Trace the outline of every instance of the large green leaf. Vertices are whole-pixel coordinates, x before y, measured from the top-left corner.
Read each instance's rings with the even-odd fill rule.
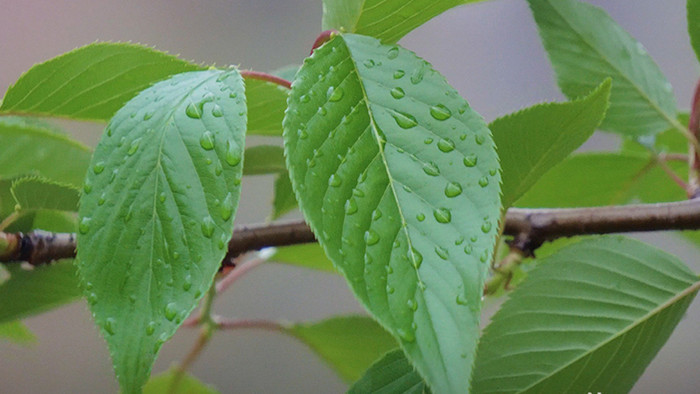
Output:
[[[575,150],[591,136],[604,117],[610,92],[610,80],[606,81],[588,96],[579,100],[566,103],[550,103],[537,105],[495,120],[488,126],[492,131],[494,140],[498,149],[502,172],[502,198],[504,207],[508,207],[528,190],[541,176]]]
[[[573,156],[565,160],[545,174],[537,183],[515,203],[520,207],[565,207],[598,206],[628,203],[635,200],[647,202],[663,202],[685,200],[685,191],[673,182],[669,176],[647,155],[602,153],[587,153]],[[669,166],[683,177],[687,174],[687,164],[680,162],[669,162]]]
[[[368,393],[379,394],[422,394],[430,391],[426,386],[423,380],[406,358],[404,353],[400,350],[396,350],[388,353],[371,366],[361,378],[351,386],[348,392],[350,394],[364,394]]]
[[[437,392],[466,392],[479,328],[479,316],[484,280],[494,243],[500,210],[499,186],[500,172],[491,135],[483,121],[431,65],[403,48],[383,45],[373,38],[349,34],[339,36],[315,51],[299,72],[293,86],[284,125],[285,151],[292,181],[304,215],[329,257],[344,274],[356,296],[383,325],[396,336],[420,372]]]
[[[246,94],[246,99],[248,106],[248,133],[253,134],[271,136],[281,136],[282,132],[282,122],[289,90],[288,88],[280,85],[254,76],[249,74],[245,76]]]
[[[39,177],[31,176],[20,178],[14,181],[12,185],[11,192],[17,204],[17,208],[23,211],[32,210],[45,209],[69,211],[77,211],[80,194],[77,188],[55,182]]]
[[[676,258],[662,251],[633,240],[617,236],[609,236],[579,242],[561,250],[543,261],[514,292],[493,318],[481,339],[473,379],[473,393],[580,393],[590,392],[621,393],[628,392],[669,336],[700,288],[698,277]]]
[[[436,16],[451,8],[462,4],[478,2],[482,0],[344,0],[323,0],[323,15],[322,30],[338,30],[342,32],[355,33],[376,37],[385,43],[395,43],[406,34]]]
[[[217,394],[220,392],[212,387],[203,383],[191,375],[185,372],[183,376],[179,378],[176,385],[173,385],[175,378],[177,375],[176,369],[172,369],[152,377],[143,388],[143,394]]]
[[[602,10],[589,4],[576,0],[529,0],[543,42],[556,73],[559,86],[565,95],[573,99],[588,93],[606,78],[611,77],[613,81],[609,108],[605,119],[601,125],[602,129],[635,136],[654,134],[671,127],[684,127],[676,121],[676,106],[671,86],[642,45],[635,40]]]
[[[687,17],[688,31],[690,38],[691,44],[697,57],[700,61],[700,0],[687,0]]]
[[[246,118],[243,81],[237,70],[183,73],[156,84],[141,93],[118,111],[108,126],[95,152],[80,205],[78,248],[79,271],[92,312],[108,343],[121,387],[126,392],[136,392],[146,380],[158,351],[209,288],[224,256],[233,230],[233,219],[239,200]]]
[[[74,119],[106,121],[131,98],[154,82],[178,73],[202,69],[202,67],[179,59],[168,54],[135,44],[102,42],[90,44],[34,66],[22,75],[16,83],[9,88],[0,107],[0,111],[5,112],[70,117]]]
[[[36,336],[20,321],[10,321],[12,322],[0,323],[0,340],[6,340],[13,343],[24,345],[36,343]]]
[[[10,264],[6,266],[10,274],[10,279],[0,285],[0,323],[7,322],[23,318],[49,310],[73,301],[79,298],[81,294],[75,268],[72,260],[62,260],[51,264],[39,266],[29,270],[24,269],[18,264]]]
[[[337,272],[331,261],[327,257],[321,246],[317,243],[308,243],[275,248],[275,253],[270,257],[270,261],[317,270],[331,272]]]
[[[21,124],[0,116],[0,178],[11,178],[16,176],[33,174],[41,176],[51,180],[79,187],[83,185],[83,179],[90,160],[91,152],[88,147],[50,129],[38,127],[28,124]]]
[[[350,382],[359,378],[362,374],[375,360],[388,351],[396,348],[397,344],[393,337],[371,318],[360,316],[345,316],[332,318],[316,323],[297,324],[286,328],[287,332],[295,336],[310,347],[334,368],[343,379]]]

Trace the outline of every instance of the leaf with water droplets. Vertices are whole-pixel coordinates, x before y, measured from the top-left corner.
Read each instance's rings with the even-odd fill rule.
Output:
[[[489,125],[498,149],[503,176],[502,194],[504,207],[508,208],[542,177],[548,171],[574,151],[590,137],[605,116],[610,92],[610,80],[608,79],[585,98],[565,103],[545,103],[528,108],[495,120]]]
[[[378,38],[385,43],[394,43],[409,32],[438,15],[449,9],[463,4],[479,2],[484,0],[369,0],[359,1],[337,0],[323,0],[323,20],[322,25],[324,30],[334,29],[342,32],[355,33],[372,36]],[[398,56],[398,49],[390,48],[386,55],[391,59]],[[370,60],[376,65],[377,61],[372,59],[367,59],[359,64],[369,63]]]
[[[552,63],[560,90],[572,100],[588,94],[607,78],[612,78],[609,108],[600,128],[631,136],[656,134],[670,128],[685,128],[676,121],[676,105],[671,86],[657,65],[645,50],[642,44],[638,42],[625,31],[602,9],[578,0],[528,0],[536,21],[542,41]]]
[[[212,70],[180,74],[146,89],[119,110],[110,123],[95,152],[91,168],[100,170],[88,172],[86,183],[90,188],[81,196],[78,247],[79,271],[92,312],[108,343],[121,387],[126,393],[138,390],[148,377],[159,348],[173,333],[210,286],[226,252],[225,247],[232,233],[234,216],[240,194],[245,126],[245,97],[243,80],[236,69],[222,71]],[[212,110],[221,108],[221,117]]]
[[[293,86],[284,125],[285,149],[291,179],[305,217],[330,258],[346,277],[354,293],[367,308],[399,341],[420,373],[440,392],[466,392],[479,330],[478,325],[484,277],[495,238],[500,208],[498,163],[490,132],[482,120],[432,66],[412,53],[397,46],[385,46],[372,38],[348,34],[339,36],[315,51],[299,72]],[[460,236],[476,253],[466,254],[464,244],[458,245],[453,241]],[[391,92],[400,87],[405,96],[397,100]],[[327,99],[341,89],[344,94],[334,102]],[[460,304],[455,301],[461,294],[468,302]],[[375,59],[371,69],[364,64],[367,59]],[[310,98],[306,103],[299,99],[303,94]],[[319,108],[324,108],[326,115],[319,116]],[[397,74],[397,69],[412,71]]]
[[[0,107],[0,112],[5,111],[68,117],[73,119],[96,120],[107,121],[126,102],[154,82],[178,73],[204,68],[173,56],[138,44],[101,42],[90,44],[34,66],[20,77],[8,90]]]

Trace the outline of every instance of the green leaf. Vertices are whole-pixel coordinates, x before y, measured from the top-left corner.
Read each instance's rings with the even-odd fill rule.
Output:
[[[90,148],[64,135],[45,128],[40,128],[26,124],[23,125],[13,121],[8,122],[6,117],[0,117],[0,178],[11,178],[23,175],[39,175],[50,180],[67,184],[78,187],[82,186],[84,177],[90,160],[91,152]]]
[[[0,323],[0,338],[16,344],[25,345],[36,343],[37,339],[36,336],[20,321],[10,321],[12,322]]]
[[[323,13],[322,30],[338,30],[342,32],[355,33],[376,37],[385,43],[395,43],[409,32],[438,15],[449,9],[462,4],[478,2],[482,0],[364,0],[323,0]]]
[[[700,61],[700,0],[687,0],[687,17],[688,31],[690,38],[691,44],[695,53]]]
[[[323,249],[318,243],[303,244],[280,247],[276,248],[274,253],[269,260],[280,263],[328,272],[336,273],[337,271],[330,260],[327,258]]]
[[[371,366],[365,373],[360,380],[354,383],[348,391],[348,394],[363,394],[367,393],[380,394],[419,394],[431,392],[425,384],[423,380],[406,358],[404,353],[400,350],[396,350],[388,353]]]
[[[392,336],[381,327],[377,322],[370,318],[361,316],[346,316],[332,318],[316,323],[297,324],[285,328],[286,331],[306,344],[334,368],[345,381],[353,381],[359,378],[362,374],[375,360],[388,351],[397,347],[397,343]]]
[[[673,182],[665,172],[646,155],[599,153],[587,153],[573,156],[565,160],[547,173],[526,193],[514,205],[521,207],[563,207],[598,206],[628,203],[637,199],[646,202],[678,201],[685,199],[685,191]],[[687,165],[682,162],[670,162],[667,164],[683,178],[687,172]]]
[[[246,100],[248,107],[248,134],[264,135],[269,136],[281,136],[282,132],[282,122],[287,105],[286,105],[289,89],[278,84],[257,78],[249,74],[245,76],[246,94]]]
[[[243,81],[237,70],[231,69],[226,71],[213,70],[180,74],[146,89],[119,110],[108,126],[95,152],[86,181],[85,192],[81,198],[78,249],[79,272],[91,310],[108,343],[122,391],[137,392],[146,380],[160,347],[175,331],[210,286],[224,256],[233,230],[233,219],[239,200],[246,118]]]
[[[609,108],[605,119],[601,125],[602,129],[634,136],[655,134],[671,127],[684,128],[676,120],[676,107],[671,85],[667,81],[659,68],[640,43],[635,40],[601,9],[577,0],[529,0],[543,43],[555,70],[559,86],[564,94],[571,98],[579,97],[591,91],[606,78],[611,77],[613,81]]]
[[[274,186],[273,211],[271,215],[272,219],[276,219],[297,208],[298,206],[296,198],[294,194],[290,179],[288,173],[285,172],[278,175],[275,181]]]
[[[494,145],[485,123],[431,65],[402,47],[381,45],[375,38],[341,34],[317,50],[306,61],[293,85],[284,125],[285,149],[291,179],[305,217],[329,257],[346,277],[355,295],[378,320],[396,337],[420,372],[437,392],[466,392],[479,329],[479,313],[485,276],[494,244],[500,210],[499,186],[500,174]]]
[[[37,229],[54,232],[78,232],[78,220],[76,212],[72,212],[40,209],[34,212],[31,225],[31,229]]]
[[[39,177],[31,176],[17,179],[12,183],[11,191],[19,210],[25,211],[30,210],[47,209],[69,211],[77,211],[80,194],[78,190],[71,186],[58,183]]]
[[[8,322],[44,312],[78,299],[81,295],[75,268],[72,260],[62,260],[51,264],[39,266],[29,270],[24,269],[18,264],[12,264],[5,266],[10,274],[10,279],[0,285],[0,323]]]
[[[185,372],[173,388],[173,384],[177,371],[175,367],[169,370],[153,377],[146,383],[143,389],[143,394],[217,394],[220,392],[213,387],[203,383],[191,375]]]
[[[488,126],[492,131],[494,140],[498,149],[502,171],[502,198],[504,207],[508,207],[521,196],[545,173],[575,150],[591,136],[604,117],[610,92],[610,80],[608,79],[587,97],[567,103],[547,103],[534,106],[495,120]]]
[[[643,136],[637,139],[629,138],[623,138],[622,145],[620,151],[623,153],[650,154],[650,150],[657,153],[682,153],[687,154],[688,150],[688,139],[675,128],[671,128],[653,136]],[[687,125],[689,122],[689,113],[679,113],[677,119],[679,123]]]
[[[106,121],[110,119],[118,109],[139,92],[153,83],[178,73],[202,69],[202,67],[179,59],[168,54],[135,44],[101,42],[81,47],[42,63],[36,65],[22,75],[16,83],[9,88],[0,107],[0,111],[5,112],[68,117],[73,119]]]
[[[511,393],[515,392],[570,393],[593,392],[616,393],[628,392],[669,336],[700,288],[698,277],[676,258],[664,252],[634,240],[614,236],[582,241],[559,251],[542,262],[514,292],[493,318],[481,339],[473,379],[473,393]]]
[[[284,156],[284,151],[282,147],[270,145],[260,145],[247,148],[245,151],[245,161],[243,171],[244,175],[256,175],[274,173],[286,173],[287,171]]]

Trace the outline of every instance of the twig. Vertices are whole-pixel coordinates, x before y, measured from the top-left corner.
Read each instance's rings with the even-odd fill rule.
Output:
[[[284,324],[277,322],[268,320],[260,319],[242,319],[234,320],[220,319],[216,319],[216,324],[219,329],[263,329],[273,331],[280,331],[284,330]]]
[[[518,242],[517,248],[528,253],[537,248],[542,242],[558,238],[579,235],[672,230],[700,230],[700,198],[685,201],[665,203],[612,206],[587,208],[543,209],[526,209],[510,208],[506,215],[504,234],[517,237]],[[62,258],[75,257],[75,239],[73,234],[62,233],[58,234],[41,231],[35,231],[28,234],[16,233],[12,234],[0,233],[0,255],[0,262],[27,261],[35,265]],[[303,220],[287,222],[278,222],[240,227],[235,230],[229,245],[227,260],[248,251],[259,250],[266,247],[316,242],[314,236],[307,224]]]

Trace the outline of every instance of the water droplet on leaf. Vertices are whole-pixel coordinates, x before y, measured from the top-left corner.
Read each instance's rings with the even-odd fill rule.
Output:
[[[445,106],[441,104],[437,104],[439,105],[433,106],[430,109],[430,113],[433,118],[437,120],[443,121],[450,118],[452,115],[451,111]]]
[[[461,194],[463,190],[460,184],[456,182],[451,182],[446,185],[444,192],[445,194],[448,198],[453,198],[460,195]]]
[[[175,317],[177,313],[177,307],[176,303],[172,302],[166,305],[164,312],[165,316],[167,320],[172,321]]]
[[[215,223],[211,216],[208,216],[202,219],[201,230],[204,236],[210,239],[213,235],[215,226]]]
[[[201,136],[199,141],[202,148],[206,150],[210,150],[214,149],[215,143],[215,138],[214,134],[210,131],[209,132],[208,130],[203,132]]]
[[[433,211],[434,216],[436,220],[440,223],[447,223],[451,222],[451,212],[449,209],[445,208],[438,208]]]
[[[401,128],[406,129],[413,128],[418,124],[416,119],[412,115],[402,112],[396,111],[392,113],[392,115],[396,122]]]
[[[405,95],[405,93],[403,89],[399,87],[394,87],[396,88],[391,89],[390,93],[392,97],[396,99],[400,99],[404,97]]]
[[[446,153],[454,150],[455,148],[455,143],[452,141],[448,139],[441,139],[437,144],[439,150]]]
[[[364,238],[367,245],[369,246],[377,244],[380,240],[380,238],[379,234],[375,231],[371,229],[365,232]]]

